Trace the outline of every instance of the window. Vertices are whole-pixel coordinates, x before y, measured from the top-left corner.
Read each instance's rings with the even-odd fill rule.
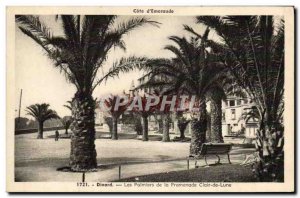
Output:
[[[229,106],[235,106],[235,100],[230,100],[229,102]]]
[[[237,100],[237,105],[241,105],[241,100],[239,100],[241,99]]]
[[[231,119],[234,120],[236,119],[236,110],[235,109],[231,109]]]

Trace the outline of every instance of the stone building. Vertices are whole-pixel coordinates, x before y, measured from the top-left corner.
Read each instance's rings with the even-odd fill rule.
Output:
[[[243,117],[242,115],[247,112],[250,111],[251,108],[254,104],[247,98],[242,98],[231,96],[229,96],[225,102],[222,102],[222,132],[223,136],[228,136],[240,134],[245,136],[246,137],[255,137],[256,130],[258,129],[258,120],[252,118],[246,121]],[[244,131],[243,133],[243,129],[244,127]]]

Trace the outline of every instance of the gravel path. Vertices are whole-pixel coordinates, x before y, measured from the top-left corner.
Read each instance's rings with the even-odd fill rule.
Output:
[[[183,170],[187,170],[187,163],[185,159],[189,151],[189,143],[152,141],[144,142],[140,140],[132,139],[111,140],[109,139],[96,139],[97,160],[100,167],[99,172],[89,173],[86,174],[86,181],[113,181],[119,179],[119,167],[121,164],[121,177],[125,178],[158,173]],[[15,175],[16,181],[36,181],[77,182],[81,180],[82,174],[56,171],[57,168],[67,166],[70,152],[70,139],[61,139],[56,142],[51,138],[46,137],[53,135],[54,131],[44,133],[45,139],[36,139],[36,133],[15,136]],[[231,160],[235,163],[240,163],[244,159],[240,156],[234,156]],[[212,163],[216,159],[211,159]],[[224,158],[224,163],[228,162]]]

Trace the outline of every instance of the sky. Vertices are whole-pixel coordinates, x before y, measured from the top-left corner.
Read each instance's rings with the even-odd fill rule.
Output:
[[[53,63],[46,55],[45,51],[29,37],[25,35],[18,29],[16,24],[15,45],[15,51],[16,85],[15,90],[17,99],[15,105],[15,115],[18,115],[19,98],[21,89],[23,90],[22,99],[21,117],[28,117],[25,110],[27,106],[37,103],[49,103],[51,108],[57,112],[59,116],[70,115],[70,111],[66,108],[62,106],[75,95],[75,86],[67,82],[63,74],[56,68],[54,68]],[[186,24],[194,28],[198,33],[202,34],[206,28],[203,25],[195,23],[195,17],[189,16],[145,16],[148,18],[161,23],[159,28],[149,25],[144,26],[134,30],[127,35],[123,37],[127,49],[125,52],[120,49],[113,49],[109,52],[107,61],[103,64],[98,73],[99,78],[112,66],[113,62],[118,60],[122,57],[126,57],[131,55],[155,58],[163,57],[168,58],[173,56],[171,52],[163,49],[166,45],[173,43],[167,38],[170,36],[184,36],[188,38],[191,34],[183,30],[183,24]],[[98,86],[93,93],[93,97],[98,98],[104,95],[122,93],[124,89],[127,93],[133,81],[137,85],[137,79],[143,75],[142,71],[134,71],[124,74],[120,74],[119,78],[110,79],[105,83]],[[53,35],[62,35],[61,21],[55,21],[55,16],[40,16],[40,19],[50,28]],[[128,20],[131,16],[119,16],[117,23],[121,21]],[[213,40],[216,36],[212,31],[209,37]]]

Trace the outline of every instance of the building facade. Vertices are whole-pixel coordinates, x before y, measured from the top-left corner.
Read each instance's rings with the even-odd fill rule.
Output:
[[[246,137],[250,137],[252,138],[256,136],[256,131],[258,128],[259,124],[257,119],[249,118],[251,119],[246,120],[243,115],[248,112],[249,112],[251,108],[254,104],[247,98],[242,98],[236,97],[232,96],[234,97],[228,97],[226,101],[222,103],[222,132],[223,136],[230,136],[243,135]]]

